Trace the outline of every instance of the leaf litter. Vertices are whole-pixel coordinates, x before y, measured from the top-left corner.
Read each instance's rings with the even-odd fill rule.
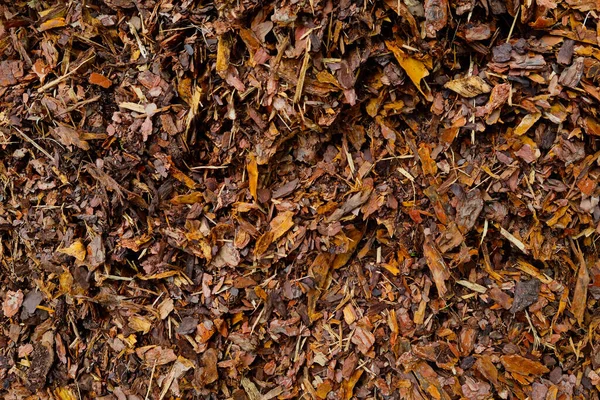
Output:
[[[4,398],[108,399],[224,398],[233,399],[366,399],[370,398],[451,399],[597,399],[600,388],[599,327],[600,141],[600,10],[594,1],[381,1],[235,2],[92,0],[84,2],[9,2],[0,5],[0,324],[0,393]]]

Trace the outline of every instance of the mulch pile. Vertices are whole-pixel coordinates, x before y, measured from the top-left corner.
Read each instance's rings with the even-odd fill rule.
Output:
[[[0,395],[7,399],[298,399],[598,399],[600,386],[600,186],[600,3],[595,0],[425,0],[318,0],[238,1],[156,0],[18,1],[0,3]]]

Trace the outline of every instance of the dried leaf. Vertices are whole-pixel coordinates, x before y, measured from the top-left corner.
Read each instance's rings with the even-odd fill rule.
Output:
[[[464,97],[471,98],[485,93],[489,93],[492,88],[481,78],[477,76],[471,76],[469,77],[456,79],[448,82],[443,86],[455,92]]]
[[[530,375],[539,376],[545,373],[549,372],[549,369],[539,362],[523,357],[519,355],[505,355],[500,357],[500,360],[506,370],[510,372],[514,372],[523,375]]]
[[[257,193],[258,179],[258,167],[256,159],[253,155],[249,155],[249,160],[247,164],[248,177],[249,181],[249,189],[251,194],[255,201],[258,201]]]
[[[293,218],[294,214],[292,211],[284,211],[277,215],[270,223],[270,228],[273,236],[271,240],[275,241],[286,233],[290,228],[294,226]]]
[[[84,261],[87,253],[85,246],[81,240],[75,240],[69,247],[56,250],[60,253],[75,257],[79,261]]]
[[[399,47],[395,43],[390,41],[385,42],[387,48],[393,53],[397,61],[407,74],[413,83],[428,101],[433,101],[433,97],[428,88],[425,92],[421,88],[421,80],[430,74],[424,63],[414,58],[409,56]]]
[[[24,296],[23,292],[19,289],[17,292],[11,291],[6,292],[6,295],[2,307],[5,317],[10,318],[17,314],[23,302]]]
[[[192,368],[194,368],[194,364],[189,360],[183,357],[179,356],[174,364],[165,378],[163,382],[162,390],[160,395],[159,400],[162,400],[166,395],[174,381],[178,379],[187,371]],[[175,394],[179,393],[177,389]]]
[[[541,115],[541,113],[535,113],[533,114],[529,114],[524,117],[519,124],[515,129],[515,135],[519,135],[518,136],[526,134],[531,127],[540,119]]]
[[[0,87],[5,87],[17,84],[19,78],[22,78],[24,74],[23,69],[23,64],[21,61],[11,60],[4,60],[0,62]]]
[[[487,292],[487,288],[483,286],[476,283],[471,282],[463,280],[458,280],[455,282],[471,290],[479,293],[484,294]]]
[[[63,27],[67,25],[65,18],[61,17],[57,18],[54,18],[41,23],[38,29],[41,32],[51,29]]]
[[[140,316],[135,315],[137,316],[133,316],[129,319],[128,326],[136,332],[142,332],[142,334],[147,334],[150,330],[152,326],[152,324],[147,318]]]
[[[164,348],[160,346],[148,346],[136,349],[137,356],[141,358],[147,365],[152,366],[156,365],[157,366],[165,365],[174,361],[178,358],[172,349]]]
[[[576,254],[577,254],[580,262],[574,291],[573,292],[573,298],[571,306],[571,311],[577,320],[579,324],[583,324],[584,314],[587,307],[588,289],[590,282],[590,277],[588,269],[582,254],[579,250]]]
[[[110,88],[111,84],[112,86],[112,81],[106,77],[100,74],[94,72],[94,73],[90,74],[89,81],[92,84],[97,85],[106,89]]]
[[[89,143],[81,138],[81,134],[77,130],[70,127],[66,125],[59,125],[59,126],[51,130],[52,135],[56,137],[61,143],[71,149],[73,145],[83,150],[89,150],[90,148]]]
[[[447,0],[425,0],[424,8],[425,12],[425,29],[426,33],[429,38],[435,38],[438,32],[442,30],[446,26],[448,18],[448,4]]]
[[[451,276],[447,266],[441,254],[428,237],[423,244],[423,252],[428,266],[432,274],[432,278],[438,291],[439,297],[444,297],[447,292],[446,282]]]

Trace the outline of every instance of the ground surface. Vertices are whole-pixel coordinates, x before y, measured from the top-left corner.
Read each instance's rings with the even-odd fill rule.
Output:
[[[600,232],[599,3],[593,0],[477,1],[255,1],[97,0],[60,2],[20,0],[0,3],[0,394],[6,398],[111,399],[225,398],[242,399],[388,399],[597,399],[600,386],[600,267],[597,244]]]

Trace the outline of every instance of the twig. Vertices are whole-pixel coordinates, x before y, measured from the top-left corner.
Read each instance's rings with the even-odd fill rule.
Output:
[[[145,400],[148,400],[151,389],[153,377],[155,371],[157,360],[155,360],[151,373],[150,379],[147,392],[145,398]]]
[[[53,158],[49,153],[28,136],[18,128],[16,126],[12,126],[19,135],[23,139],[27,141],[31,144],[50,159],[52,160]]]
[[[299,77],[293,102],[296,103],[301,99],[302,93],[307,70],[308,70],[310,58],[311,58],[310,53],[310,39],[307,43],[306,47],[304,60],[301,68]]]
[[[198,166],[188,168],[191,170],[213,169],[225,169],[229,167],[229,165],[215,166],[208,165],[204,166]]]
[[[39,88],[38,89],[38,93],[42,93],[48,89],[49,89],[57,85],[72,75],[81,67],[86,63],[95,57],[95,55],[92,55],[92,56],[85,60],[79,65],[71,71],[62,76],[51,81]]]
[[[85,100],[79,102],[69,107],[56,115],[57,117],[66,114],[70,113],[70,112],[75,110],[81,106],[91,103],[95,102],[101,98],[101,96],[95,96],[95,97]]]
[[[519,7],[516,13],[512,24],[508,35],[506,40],[507,44],[509,42],[511,37],[518,18],[520,13],[520,7]]]

